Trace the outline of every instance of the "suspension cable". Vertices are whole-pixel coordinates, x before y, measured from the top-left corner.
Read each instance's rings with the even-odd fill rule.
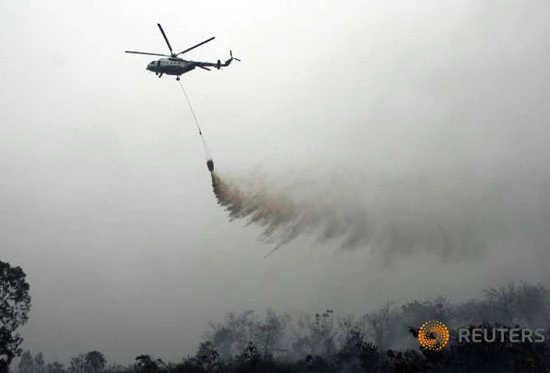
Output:
[[[195,113],[188,96],[182,83],[181,80],[177,80],[183,92],[188,105],[194,119],[195,123],[200,135],[204,150],[207,161],[207,166],[209,171],[212,172],[214,171],[214,165],[212,157],[199,124],[198,120]]]
[[[198,122],[198,120],[195,113],[187,94],[181,80],[178,80],[178,82],[184,94],[184,95],[189,107],[194,119],[196,125],[200,135],[202,136],[202,132]]]

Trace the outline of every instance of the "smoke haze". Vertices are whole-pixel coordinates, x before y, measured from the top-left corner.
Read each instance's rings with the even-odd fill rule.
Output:
[[[360,315],[389,301],[401,304],[442,294],[453,300],[478,298],[483,288],[509,278],[550,284],[550,151],[547,143],[550,136],[550,2],[542,0],[483,2],[477,0],[375,1],[269,1],[151,2],[80,2],[57,0],[45,2],[0,1],[0,123],[0,259],[23,268],[28,276],[33,304],[28,324],[21,331],[25,348],[65,362],[76,354],[100,348],[110,361],[130,362],[144,352],[174,361],[194,352],[210,321],[223,319],[225,312],[272,307],[282,312],[332,310]],[[123,54],[128,49],[165,53],[168,49],[155,23],[161,23],[175,51],[215,35],[216,40],[187,54],[190,59],[212,61],[228,59],[230,48],[242,61],[219,71],[193,71],[181,77],[216,163],[215,198],[204,162],[205,151],[180,88],[172,77],[158,78],[144,69],[153,57]],[[266,261],[263,256],[282,244]]]

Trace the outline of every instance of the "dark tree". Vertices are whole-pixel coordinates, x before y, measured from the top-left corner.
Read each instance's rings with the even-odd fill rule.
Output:
[[[29,286],[26,280],[26,275],[20,267],[13,267],[8,263],[0,261],[0,373],[6,372],[13,359],[21,353],[20,346],[23,340],[16,331],[20,326],[26,323],[28,319],[28,315],[31,305],[31,298],[29,294]]]
[[[105,367],[107,362],[104,356],[101,352],[97,351],[92,351],[85,354],[82,353],[77,356],[73,357],[70,362],[69,371],[72,373],[98,373],[103,371]]]
[[[193,367],[194,371],[201,372],[208,372],[219,371],[222,365],[222,361],[219,354],[211,342],[207,341],[207,342],[200,343],[196,356],[188,360],[189,363],[188,366]]]
[[[71,358],[69,366],[69,372],[72,373],[87,373],[86,368],[87,368],[86,359],[86,355],[82,353],[72,358]]]
[[[221,358],[226,360],[230,360],[233,355],[233,348],[234,336],[233,331],[229,327],[222,324],[217,325],[211,323],[211,327],[214,331],[210,333],[207,333],[207,337],[210,337],[214,346],[220,353]]]
[[[144,354],[145,355],[140,355],[135,359],[136,361],[135,368],[136,372],[151,373],[157,372],[161,370],[161,368],[167,365],[160,359],[153,359],[150,355]]]
[[[261,362],[262,357],[260,353],[256,347],[252,342],[249,342],[242,354],[237,357],[237,361],[240,361],[248,365],[253,366],[257,365]]]
[[[206,342],[212,342],[214,348],[221,353],[221,358],[229,360],[235,356],[241,354],[245,349],[250,341],[254,341],[257,333],[257,324],[253,310],[248,310],[237,314],[230,312],[226,315],[225,320],[221,323],[217,324],[211,323],[212,332],[205,334]]]
[[[366,330],[371,337],[374,344],[378,349],[383,350],[388,347],[392,331],[392,312],[393,312],[391,303],[387,303],[381,308],[378,311],[364,315],[362,322],[366,325]]]
[[[34,368],[33,373],[44,373],[45,371],[45,363],[44,358],[42,352],[40,352],[35,356],[34,361]]]
[[[255,340],[261,350],[264,361],[271,357],[276,350],[281,350],[282,344],[282,340],[284,336],[287,324],[290,318],[287,314],[278,314],[270,308],[266,312],[266,316],[264,320],[260,321],[255,324]]]
[[[352,372],[375,371],[379,368],[381,357],[376,346],[373,344],[367,342],[365,337],[360,330],[352,329],[340,351],[336,355],[336,361],[343,371],[348,372]]]
[[[301,355],[309,354],[308,355],[330,356],[335,352],[336,348],[335,342],[336,338],[336,329],[332,315],[333,311],[329,309],[322,313],[316,313],[313,317],[302,314],[297,323],[297,330],[295,330],[295,336],[294,349]]]
[[[45,370],[46,373],[65,373],[66,371],[63,365],[64,364],[62,364],[58,362],[53,362],[46,365]]]
[[[27,350],[22,353],[19,363],[18,368],[18,373],[33,373],[34,371],[34,363],[31,352]]]
[[[89,352],[86,354],[86,358],[87,372],[90,373],[98,373],[102,371],[105,367],[106,365],[106,360],[104,356],[101,352],[97,351],[91,351],[93,352]]]

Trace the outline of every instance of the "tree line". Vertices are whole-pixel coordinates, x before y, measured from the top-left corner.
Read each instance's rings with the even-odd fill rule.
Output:
[[[261,314],[249,310],[227,313],[223,320],[210,323],[194,355],[183,357],[179,362],[166,362],[150,353],[137,356],[132,364],[124,366],[109,363],[101,352],[93,351],[72,357],[67,365],[56,362],[45,362],[42,353],[32,355],[30,351],[22,352],[20,348],[21,339],[14,329],[9,329],[11,337],[0,341],[0,361],[8,361],[9,357],[21,355],[18,365],[12,368],[13,373],[134,373],[156,372],[160,373],[213,372],[320,372],[356,373],[365,372],[550,372],[550,298],[548,290],[541,284],[511,281],[497,286],[486,288],[480,298],[461,302],[453,302],[443,297],[412,301],[399,305],[388,303],[377,309],[359,316],[338,313],[330,309],[315,313],[286,314],[270,309]],[[509,339],[478,343],[458,343],[456,336],[458,327],[511,328],[516,327],[545,329],[546,340],[542,343],[525,341],[518,343]],[[416,337],[420,325],[429,320],[439,320],[451,328],[451,340],[440,352],[421,349]],[[22,286],[23,290],[12,297],[12,308],[0,307],[0,311],[20,309],[19,322],[11,323],[11,327],[21,325],[30,306],[28,287]],[[23,307],[13,307],[17,299],[23,303]],[[17,341],[15,349],[9,350],[13,340]],[[19,277],[25,278],[21,271],[16,271]],[[12,281],[13,286],[22,284]]]

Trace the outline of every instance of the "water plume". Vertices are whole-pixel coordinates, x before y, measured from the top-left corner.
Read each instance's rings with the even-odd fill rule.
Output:
[[[342,249],[366,248],[384,262],[388,262],[398,255],[410,255],[424,251],[432,252],[445,259],[476,257],[485,243],[484,227],[477,225],[474,208],[462,208],[447,197],[440,199],[435,192],[426,201],[413,193],[414,200],[403,198],[403,192],[386,190],[386,195],[380,194],[370,202],[351,192],[320,193],[311,188],[301,195],[296,189],[283,191],[257,177],[248,183],[223,177],[212,171],[212,187],[219,204],[228,211],[230,220],[245,220],[247,225],[253,224],[261,228],[261,240],[275,245],[272,252],[301,236],[316,238],[317,243],[333,242]],[[477,211],[480,220],[485,216]],[[453,210],[445,209],[454,206]]]

